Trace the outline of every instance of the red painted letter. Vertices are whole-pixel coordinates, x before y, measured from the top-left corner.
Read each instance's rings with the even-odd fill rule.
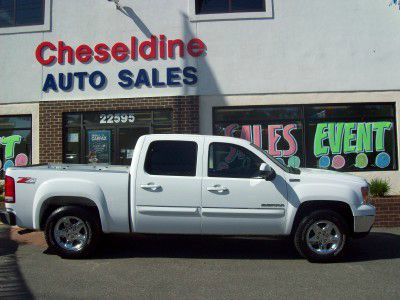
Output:
[[[131,58],[132,60],[136,60],[137,58],[137,38],[133,36],[131,38]]]
[[[172,59],[173,58],[175,58],[175,47],[178,46],[179,48],[179,55],[180,57],[184,57],[184,44],[182,40],[178,39],[176,40],[169,40],[168,43],[168,57]]]
[[[268,128],[268,150],[269,154],[275,157],[281,157],[283,152],[277,149],[278,143],[281,138],[281,136],[275,132],[283,129],[283,125],[269,125]]]
[[[157,46],[157,40],[155,36],[152,36],[150,41],[145,41],[140,44],[139,49],[140,56],[144,59],[148,60],[157,58],[156,50]],[[150,51],[147,53],[148,48]]]
[[[59,41],[58,44],[58,62],[59,64],[63,64],[64,62],[64,52],[67,52],[67,59],[68,63],[73,64],[73,58],[74,54],[73,49],[69,46],[65,45],[63,41]]]
[[[77,60],[83,63],[85,63],[91,60],[93,53],[92,49],[87,45],[85,44],[81,44],[76,50],[76,51],[75,55]]]
[[[50,56],[46,59],[43,58],[43,53],[46,48],[48,48],[52,51],[53,51],[57,50],[55,45],[52,43],[47,41],[45,42],[40,43],[36,49],[35,55],[38,62],[43,65],[48,65],[54,62],[56,58],[56,57],[52,55]]]
[[[296,129],[297,129],[297,125],[295,124],[288,124],[290,125],[286,125],[283,130],[283,136],[284,138],[287,142],[289,146],[289,148],[288,149],[283,151],[283,156],[285,157],[289,157],[297,153],[298,147],[296,139],[294,137],[291,132]]]
[[[193,57],[198,57],[202,55],[205,51],[206,47],[202,40],[197,38],[193,38],[195,39],[190,40],[187,46],[188,53]]]
[[[111,53],[113,58],[118,61],[122,61],[126,59],[128,55],[129,50],[127,46],[124,43],[120,42],[116,42],[112,48]]]
[[[98,54],[94,56],[95,60],[99,62],[103,62],[109,59],[110,55],[108,52],[109,48],[106,44],[102,43],[95,45],[95,53]]]

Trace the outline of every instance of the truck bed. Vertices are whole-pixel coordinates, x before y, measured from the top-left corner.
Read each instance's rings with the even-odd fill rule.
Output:
[[[28,169],[32,170],[33,169],[38,171],[43,170],[56,170],[68,171],[91,172],[100,172],[123,173],[129,173],[129,166],[116,165],[98,164],[94,165],[74,164],[41,164],[39,165],[33,165],[22,167],[14,167],[12,168],[24,169]]]
[[[40,221],[40,209],[37,208],[46,205],[45,201],[49,199],[70,197],[75,198],[83,198],[91,202],[99,208],[103,223],[103,232],[129,233],[129,201],[128,197],[129,185],[129,166],[103,165],[99,164],[95,165],[61,164],[47,164],[45,165],[35,165],[24,167],[11,167],[7,170],[7,174],[15,179],[16,197],[16,201],[8,206],[14,211],[17,216],[17,225],[21,227],[28,228],[39,229]],[[32,217],[32,212],[36,213]]]

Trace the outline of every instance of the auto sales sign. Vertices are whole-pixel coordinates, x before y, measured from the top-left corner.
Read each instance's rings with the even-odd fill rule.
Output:
[[[117,42],[111,45],[100,43],[92,45],[83,44],[73,47],[61,40],[57,42],[44,41],[38,45],[35,52],[36,59],[42,66],[51,66],[55,64],[63,65],[67,64],[75,65],[76,61],[82,64],[89,64],[95,61],[101,64],[105,64],[115,61],[120,63],[143,60],[147,61],[162,60],[174,60],[178,57],[183,59],[187,57],[199,58],[206,55],[206,45],[201,39],[197,38],[190,39],[187,43],[180,39],[169,40],[164,34],[141,41],[136,37],[132,36],[129,43]],[[128,69],[122,69],[116,74],[119,87],[126,89],[148,87],[173,87],[187,85],[196,85],[198,81],[198,75],[197,68],[193,66],[185,66],[184,68],[178,67],[169,67],[162,71],[157,68],[132,70]],[[61,90],[67,92],[72,90],[76,87],[84,91],[87,85],[96,90],[102,90],[108,82],[106,75],[102,72],[97,70],[89,73],[84,71],[53,74],[48,74],[44,81],[42,91],[47,92]]]

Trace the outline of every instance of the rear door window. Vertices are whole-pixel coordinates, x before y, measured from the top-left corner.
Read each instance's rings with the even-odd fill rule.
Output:
[[[196,176],[197,150],[197,143],[188,141],[155,141],[150,144],[147,154],[144,167],[146,172],[151,175],[178,176]]]

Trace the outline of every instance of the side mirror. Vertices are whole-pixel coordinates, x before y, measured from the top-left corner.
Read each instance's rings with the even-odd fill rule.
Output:
[[[276,175],[275,171],[267,164],[266,163],[262,163],[260,166],[259,170],[260,172],[260,176],[262,176],[267,181],[272,181],[274,178],[275,180]]]

